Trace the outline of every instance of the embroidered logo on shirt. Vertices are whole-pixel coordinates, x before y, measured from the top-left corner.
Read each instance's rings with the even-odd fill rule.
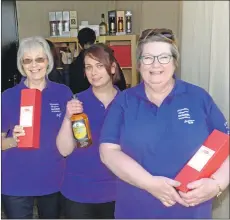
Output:
[[[51,112],[54,113],[56,113],[56,117],[60,118],[62,113],[61,112],[60,106],[59,103],[50,103]]]
[[[178,109],[177,111],[178,115],[178,119],[180,120],[184,120],[184,123],[191,124],[193,124],[195,120],[192,120],[190,116],[189,110],[188,108],[184,108],[182,109]]]

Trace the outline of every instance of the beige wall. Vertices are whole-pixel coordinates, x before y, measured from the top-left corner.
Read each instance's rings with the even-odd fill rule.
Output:
[[[44,37],[49,37],[49,30],[48,13],[51,11],[76,10],[78,13],[78,23],[83,20],[88,20],[90,24],[99,24],[100,22],[101,13],[107,13],[108,10],[114,9],[114,1],[17,1],[18,26],[19,30],[19,39],[26,37],[36,35],[40,35]]]
[[[174,31],[178,39],[179,49],[181,40],[180,37],[181,12],[181,1],[124,1],[112,0],[108,1],[17,1],[18,24],[19,32],[19,39],[26,37],[36,35],[40,35],[47,38],[49,35],[48,11],[75,10],[78,12],[78,25],[83,20],[88,20],[90,24],[99,24],[101,13],[105,13],[107,19],[108,10],[131,10],[133,15],[133,32],[139,35],[141,30],[148,28],[156,28],[163,27],[171,29]],[[177,75],[180,76],[180,69],[177,70]]]
[[[19,37],[21,38],[30,36],[35,35],[41,35],[45,37],[49,37],[48,11],[69,10],[76,10],[78,13],[78,23],[83,20],[88,20],[90,24],[100,24],[100,17],[101,13],[105,13],[107,16],[107,11],[115,9],[119,10],[131,10],[133,13],[133,29],[134,33],[139,34],[141,30],[145,28],[166,27],[172,29],[177,35],[178,30],[180,10],[179,5],[179,1],[117,1],[112,0],[108,1],[17,1],[18,24],[19,28]]]

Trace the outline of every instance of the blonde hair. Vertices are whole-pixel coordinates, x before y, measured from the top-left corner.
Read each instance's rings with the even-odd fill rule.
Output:
[[[49,45],[46,40],[42,37],[38,36],[34,36],[34,37],[25,38],[21,40],[17,54],[17,67],[22,76],[26,76],[22,64],[22,59],[24,55],[24,53],[30,50],[36,50],[41,48],[46,55],[48,60],[48,66],[46,74],[48,75],[52,70],[54,65],[54,62],[52,53],[51,53]]]

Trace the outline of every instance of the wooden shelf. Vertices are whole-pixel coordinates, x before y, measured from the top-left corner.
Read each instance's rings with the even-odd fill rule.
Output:
[[[130,71],[131,75],[126,78],[131,78],[131,82],[126,82],[131,84],[131,88],[139,83],[138,75],[136,69],[136,53],[137,35],[114,35],[110,36],[99,36],[98,38],[98,42],[109,44],[109,42],[117,42],[118,45],[119,41],[125,42],[123,41],[127,41],[131,42],[129,44],[131,47],[131,67],[121,67],[126,73],[127,74],[127,71]]]
[[[139,83],[139,78],[136,69],[136,47],[138,36],[139,35],[108,35],[106,36],[99,36],[96,38],[96,42],[108,44],[111,42],[116,42],[117,45],[119,45],[119,41],[121,41],[121,46],[123,41],[124,43],[126,40],[131,47],[131,65],[133,66],[127,67],[121,67],[126,73],[126,75],[128,70],[129,72],[129,77],[127,78],[130,78],[131,82],[126,82],[131,84],[131,88]],[[77,52],[79,50],[78,39],[75,37],[49,37],[47,39],[54,43],[76,43]],[[130,75],[131,72],[131,77]]]
[[[75,37],[50,37],[45,39],[49,40],[54,43],[78,43],[78,39]]]

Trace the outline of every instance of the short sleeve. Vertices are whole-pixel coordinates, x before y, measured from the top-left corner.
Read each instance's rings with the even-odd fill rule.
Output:
[[[73,95],[73,94],[70,88],[68,86],[66,89],[66,104],[70,99],[71,101],[71,99]]]
[[[114,100],[109,109],[107,112],[103,126],[101,132],[99,143],[107,143],[120,144],[120,138],[121,128],[123,124],[123,118],[124,112],[123,103],[124,97],[124,93],[120,93],[116,99]]]
[[[63,121],[64,118],[64,114],[65,116],[67,102],[72,99],[73,94],[70,88],[66,86],[65,87],[65,91],[63,91],[62,98],[63,112],[62,117],[61,117]]]
[[[208,95],[208,109],[207,122],[210,133],[215,129],[216,129],[224,133],[229,134],[229,128],[228,123],[223,114],[210,95]]]
[[[1,111],[1,132],[3,133],[7,133],[10,129],[10,102],[9,104],[10,99],[8,95],[8,94],[7,90],[6,92],[3,92],[1,96],[1,104],[2,102]]]

